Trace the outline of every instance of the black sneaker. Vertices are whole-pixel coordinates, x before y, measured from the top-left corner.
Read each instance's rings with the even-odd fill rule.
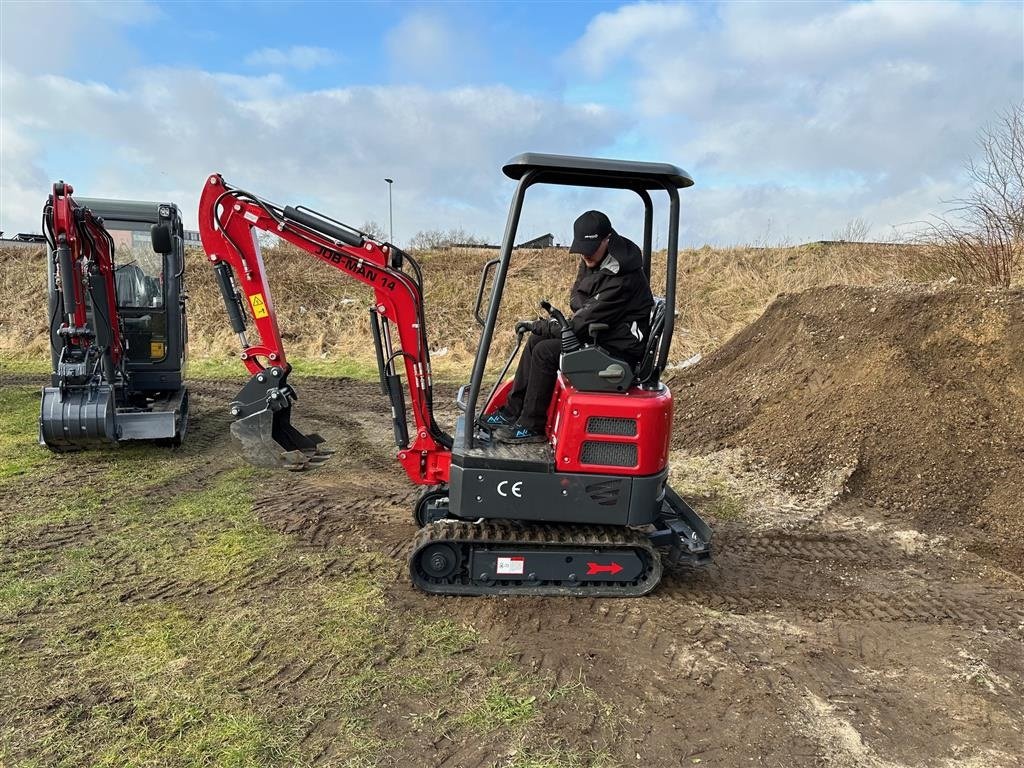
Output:
[[[492,430],[504,427],[512,427],[515,423],[515,419],[503,408],[499,408],[498,410],[490,414],[481,415],[477,421],[478,425],[484,428]]]
[[[547,438],[544,432],[539,432],[516,424],[510,427],[501,428],[495,432],[495,437],[502,443],[514,445],[524,444],[543,443],[547,443]]]

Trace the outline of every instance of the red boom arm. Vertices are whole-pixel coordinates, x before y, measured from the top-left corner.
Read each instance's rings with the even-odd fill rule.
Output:
[[[44,209],[44,223],[50,238],[65,304],[65,318],[62,333],[72,345],[88,347],[96,340],[109,347],[113,365],[119,367],[122,360],[124,345],[116,295],[113,259],[114,245],[101,220],[95,217],[90,209],[79,206],[72,198],[73,188],[69,183],[54,183],[51,197]],[[87,292],[93,294],[93,329],[88,329],[87,306]],[[101,290],[106,300],[102,302],[96,300]]]
[[[218,276],[234,329],[238,333],[243,347],[241,357],[249,372],[257,377],[274,365],[290,371],[255,230],[268,231],[373,289],[375,315],[396,325],[400,349],[383,362],[390,367],[398,356],[404,361],[416,430],[412,443],[399,448],[398,457],[412,480],[420,485],[447,482],[450,459],[450,440],[435,424],[432,411],[432,381],[423,316],[423,300],[420,282],[401,269],[404,253],[386,244],[381,244],[310,212],[289,207],[281,208],[227,184],[220,175],[210,175],[204,187],[199,206],[199,225],[203,247]],[[243,312],[251,317],[259,332],[260,344],[250,344],[244,332]],[[225,264],[231,268],[230,279],[224,269]]]

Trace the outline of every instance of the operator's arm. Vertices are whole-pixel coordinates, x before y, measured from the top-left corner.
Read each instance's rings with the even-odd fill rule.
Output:
[[[631,301],[635,299],[634,290],[632,292],[624,279],[612,281],[593,296],[588,298],[581,307],[574,314],[570,320],[574,332],[581,338],[587,338],[587,327],[592,323],[605,323],[613,327],[622,320]]]

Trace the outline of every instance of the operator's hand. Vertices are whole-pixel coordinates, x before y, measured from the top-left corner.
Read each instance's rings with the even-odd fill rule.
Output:
[[[516,324],[515,329],[516,334],[524,334],[528,332],[544,337],[553,337],[557,335],[557,322],[552,320],[544,319],[537,319],[530,321],[520,321]]]

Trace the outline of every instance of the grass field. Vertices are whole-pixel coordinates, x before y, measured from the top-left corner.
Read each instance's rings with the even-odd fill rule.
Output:
[[[261,485],[256,471],[216,459],[225,441],[222,419],[200,420],[181,451],[142,446],[64,456],[51,454],[35,445],[38,389],[11,385],[0,390],[0,674],[0,766],[161,765],[165,766],[376,765],[401,742],[426,743],[471,733],[495,734],[512,746],[509,766],[593,764],[598,756],[550,748],[539,710],[566,704],[555,681],[529,674],[495,648],[484,647],[472,623],[446,617],[445,611],[411,616],[386,593],[400,576],[400,562],[354,545],[312,549],[261,521],[253,493]]]
[[[35,445],[38,387],[7,383],[0,395],[0,766],[281,766],[547,768],[630,766],[739,766],[760,754],[765,765],[917,766],[921,764],[1011,766],[1024,747],[1020,730],[1024,601],[1010,576],[938,540],[906,550],[906,522],[823,515],[824,503],[787,497],[762,479],[754,483],[743,462],[673,455],[673,477],[715,528],[716,562],[700,573],[669,567],[660,588],[643,600],[431,597],[413,589],[405,572],[416,492],[394,466],[387,407],[375,382],[305,377],[297,421],[322,433],[337,455],[313,473],[266,472],[247,467],[231,448],[226,407],[238,382],[193,380],[191,429],[181,450],[136,446],[54,455]]]

